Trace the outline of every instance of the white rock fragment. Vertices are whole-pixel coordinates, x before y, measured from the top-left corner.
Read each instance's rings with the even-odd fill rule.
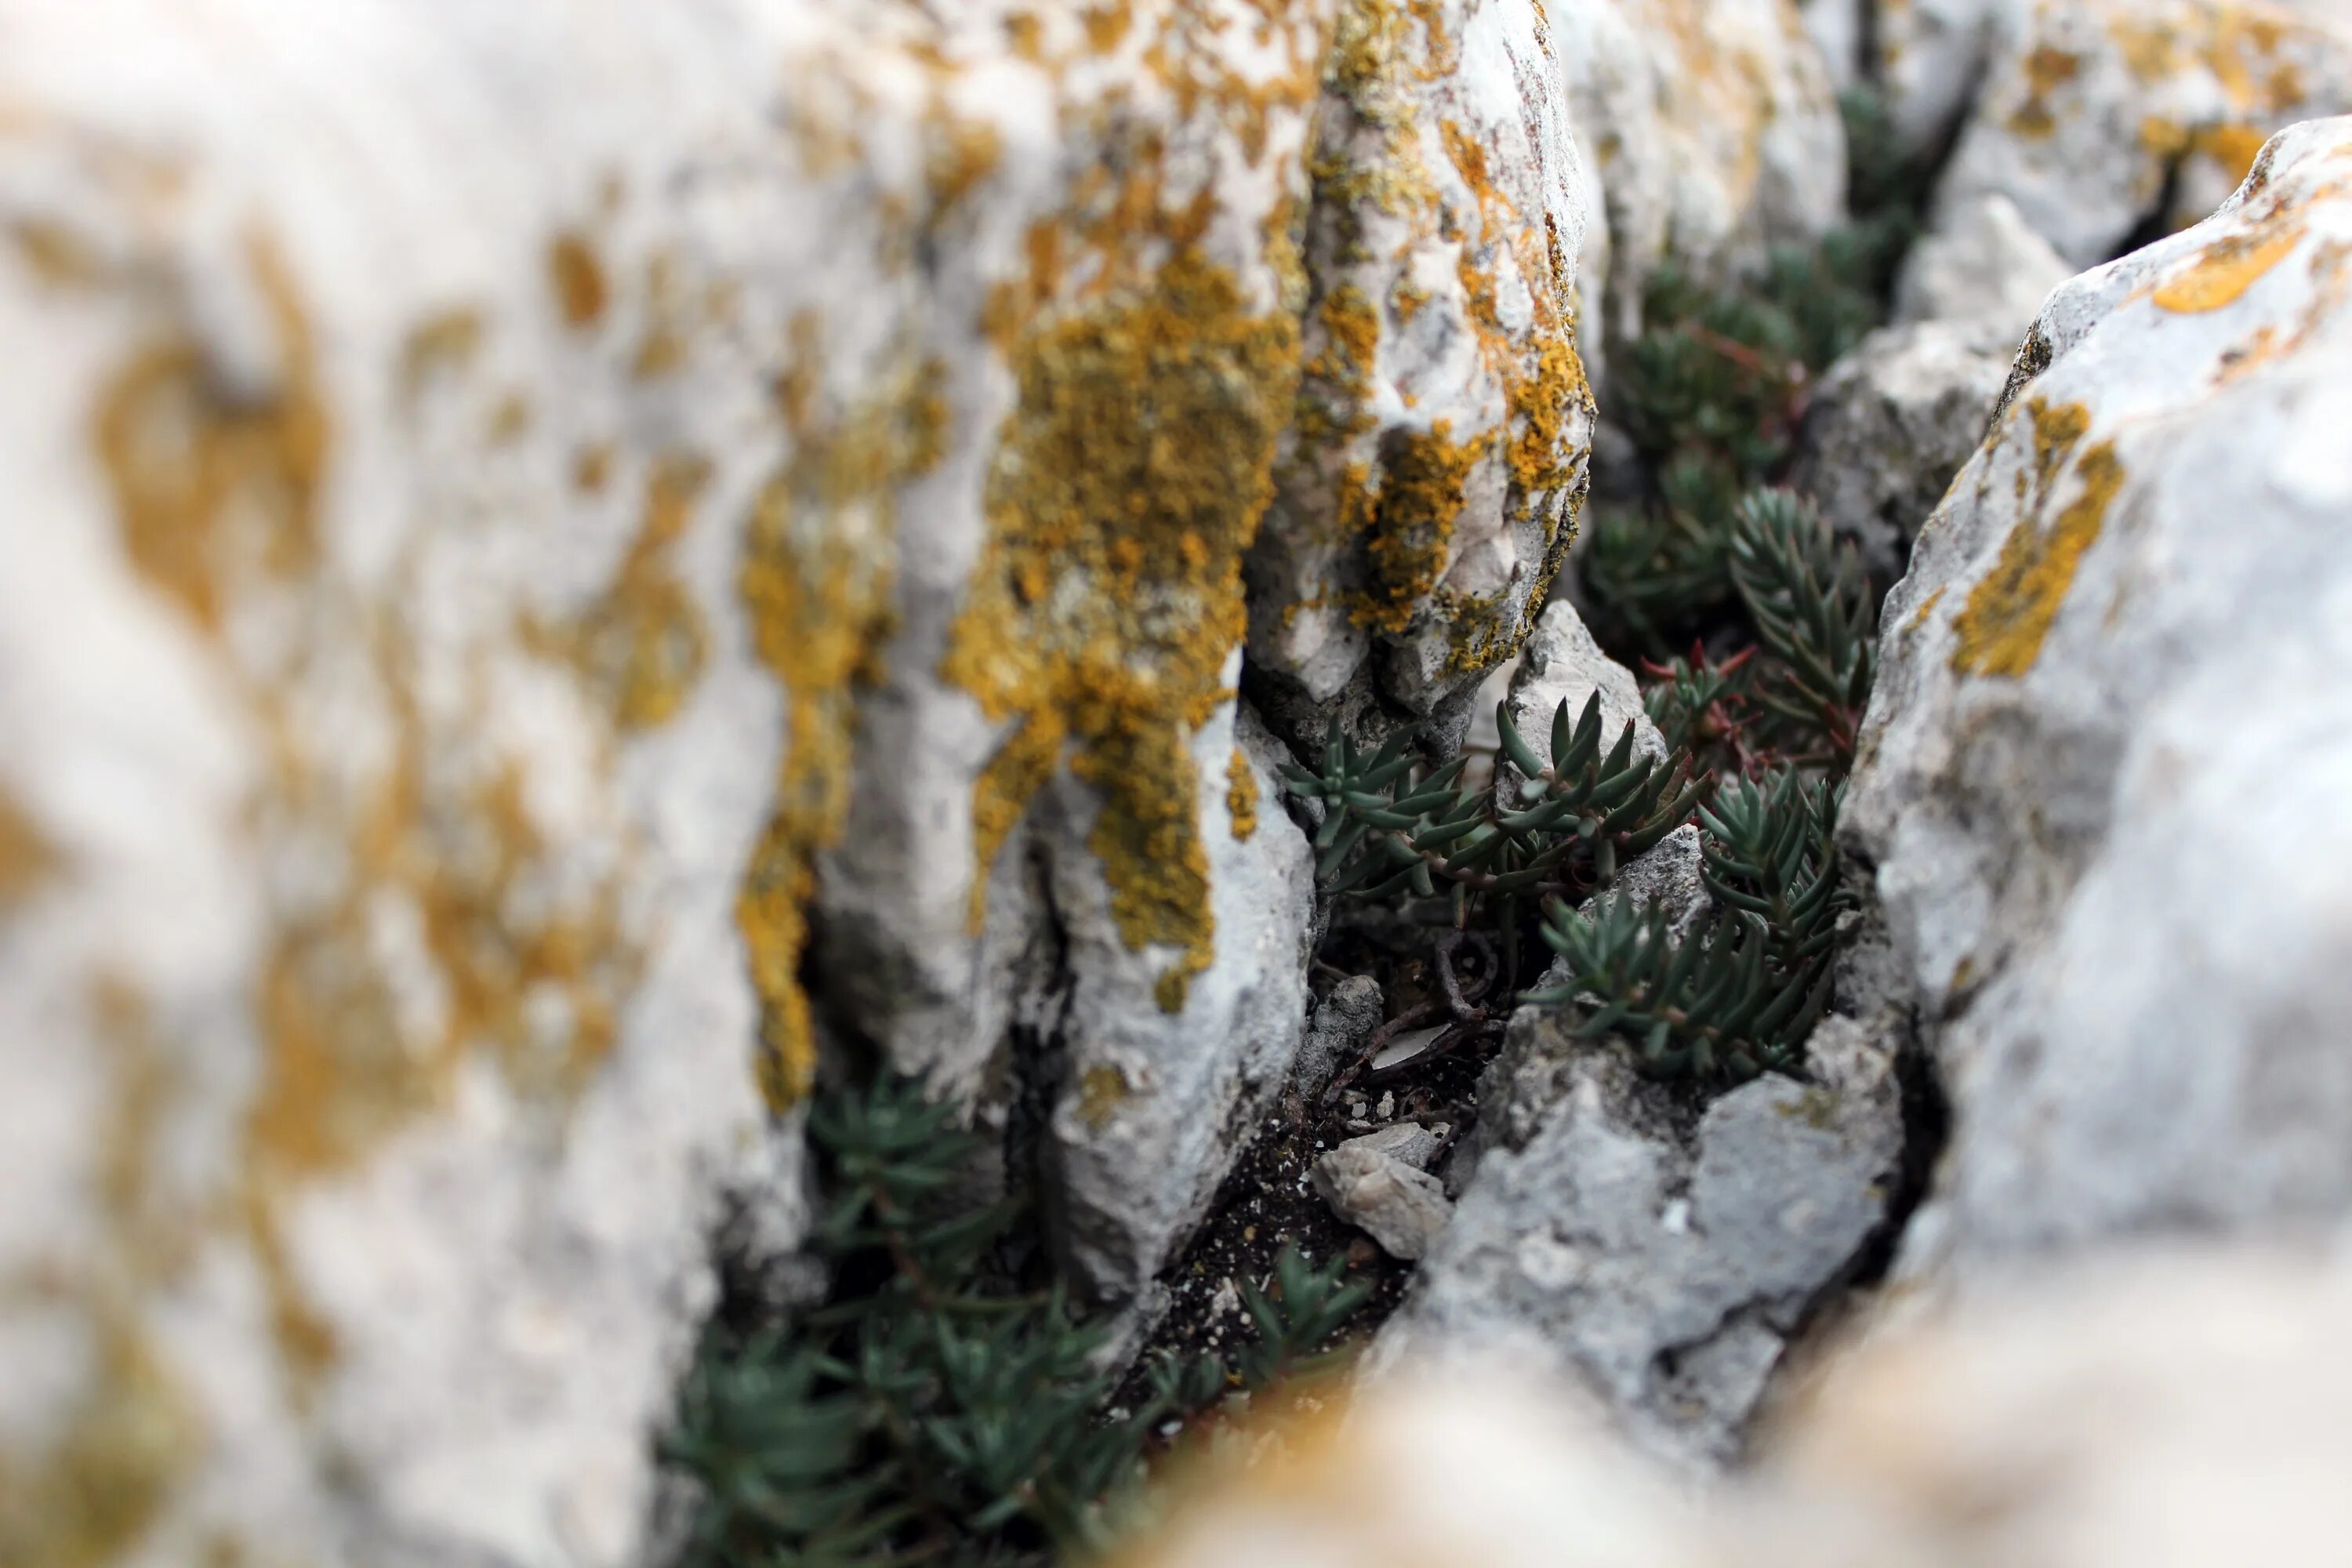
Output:
[[[1401,1130],[1393,1128],[1346,1142],[1318,1158],[1312,1166],[1312,1184],[1339,1219],[1365,1230],[1392,1257],[1407,1261],[1422,1258],[1450,1219],[1451,1206],[1438,1180],[1390,1150],[1402,1141],[1391,1136]]]

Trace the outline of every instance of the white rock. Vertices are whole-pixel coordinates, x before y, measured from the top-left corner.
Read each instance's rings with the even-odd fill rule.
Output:
[[[1418,1170],[1427,1170],[1444,1146],[1443,1123],[1437,1128],[1427,1128],[1413,1121],[1391,1124],[1343,1146],[1357,1146],[1386,1156]],[[1387,1106],[1393,1097],[1383,1095],[1383,1106]],[[1381,1114],[1391,1113],[1385,1108]]]
[[[1695,1129],[1676,1109],[1675,1090],[1639,1079],[1620,1051],[1571,1040],[1551,1014],[1524,1007],[1479,1091],[1486,1148],[1401,1310],[1375,1342],[1373,1369],[1508,1348],[1531,1369],[1576,1375],[1643,1446],[1678,1462],[1707,1467],[1735,1456],[1786,1342],[1884,1226],[1905,1139],[1891,1045],[1849,1018],[1825,1019],[1811,1046],[1822,1079],[1811,1087],[1771,1075],[1714,1100]]]
[[[1934,1203],[1911,1248],[1915,1267],[2182,1222],[2240,1225],[2352,1204],[2352,1061],[2330,1021],[2352,1009],[2352,824],[2339,807],[2352,779],[2352,557],[2343,547],[2352,507],[2352,310],[2351,121],[2296,127],[2274,142],[2238,200],[2207,224],[2073,282],[2051,300],[2020,364],[2026,380],[1928,528],[1885,613],[1881,667],[1844,821],[1875,866],[1895,950],[1907,963],[1954,1114]]]
[[[1836,535],[1855,542],[1866,567],[1882,584],[1900,576],[1914,537],[1943,497],[1951,479],[1975,452],[2008,380],[2016,344],[2002,329],[1938,320],[1874,331],[1831,370],[1815,394],[1803,428],[1792,485],[1813,499]]]
[[[1555,715],[1565,701],[1570,724],[1577,722],[1595,692],[1599,694],[1604,752],[1616,743],[1628,721],[1633,726],[1635,754],[1664,759],[1664,740],[1649,716],[1633,672],[1603,654],[1572,605],[1561,599],[1547,606],[1511,684],[1507,710],[1515,728],[1538,757],[1549,761]],[[1521,776],[1506,764],[1499,773],[1506,784]]]
[[[2266,136],[2299,120],[2352,110],[2352,18],[2336,0],[2269,0],[2257,10],[2229,0],[1966,0],[1952,9],[1951,45],[1925,73],[1939,89],[1966,79],[1958,67],[1980,36],[1969,18],[1990,10],[1992,41],[1982,79],[1937,198],[1937,226],[1960,219],[1984,195],[2000,194],[2074,268],[2102,263],[2144,226],[2175,228],[2201,218],[2242,179]],[[1922,85],[1913,98],[1939,109],[1948,93]]]
[[[2024,219],[2008,195],[1990,191],[1946,211],[1938,226],[1921,238],[1904,260],[1897,282],[1894,315],[1896,324],[1946,320],[1974,324],[2013,340],[2021,339],[2051,292],[2073,275],[2074,269]]]
[[[1347,1141],[1317,1159],[1310,1173],[1313,1185],[1340,1220],[1364,1229],[1392,1257],[1410,1261],[1423,1257],[1450,1219],[1451,1208],[1439,1180],[1377,1144],[1381,1132]]]
[[[1588,206],[1583,173],[1559,89],[1553,36],[1536,0],[1442,0],[1427,6],[1341,5],[1311,166],[1316,175],[1303,243],[1307,275],[1298,422],[1286,439],[1250,572],[1252,689],[1293,743],[1314,744],[1352,686],[1423,717],[1518,649],[1570,545],[1582,496],[1592,404],[1578,349],[1573,294]]]

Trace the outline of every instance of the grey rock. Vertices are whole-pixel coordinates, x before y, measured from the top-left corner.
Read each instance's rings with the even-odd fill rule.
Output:
[[[1516,1345],[1579,1375],[1647,1448],[1702,1467],[1732,1458],[1783,1350],[1811,1308],[1843,1279],[1885,1223],[1904,1141],[1892,1049],[1855,1020],[1831,1017],[1815,1032],[1813,1084],[1769,1075],[1717,1098],[1694,1123],[1680,1093],[1641,1079],[1617,1051],[1576,1044],[1550,1014],[1525,1008],[1514,1018],[1505,1053],[1517,1067],[1488,1076],[1481,1114],[1503,1123],[1374,1352],[1374,1373],[1411,1359],[1472,1354],[1493,1345]]]
[[[1953,321],[1981,324],[2014,341],[2021,337],[2049,295],[2075,270],[2027,223],[2010,196],[1989,191],[1947,213],[1940,225],[1915,246],[1904,262],[1896,288],[1894,319],[1898,325],[1928,321]]]
[[[1398,1122],[1343,1143],[1340,1148],[1358,1148],[1386,1156],[1418,1170],[1427,1170],[1444,1145],[1444,1127],[1425,1127],[1415,1121]]]
[[[2021,321],[2013,333],[1971,321],[1927,321],[1875,331],[1832,368],[1816,394],[1805,425],[1794,484],[1814,497],[1835,533],[1856,543],[1870,572],[1883,584],[1901,574],[1913,539],[1943,497],[1951,479],[1974,453],[2008,379]]]
[[[1662,759],[1667,754],[1664,739],[1646,713],[1633,673],[1604,654],[1571,605],[1556,599],[1543,612],[1509,688],[1508,712],[1519,733],[1540,756],[1548,756],[1554,711],[1566,700],[1571,721],[1579,718],[1591,695],[1599,693],[1605,746],[1612,745],[1628,720],[1634,725],[1637,752]],[[1499,771],[1507,777],[1517,776],[1507,765]]]
[[[1385,1005],[1380,982],[1369,975],[1355,975],[1339,981],[1316,1007],[1311,1023],[1297,1052],[1291,1074],[1292,1088],[1309,1100],[1318,1097],[1343,1066],[1353,1059],[1385,1016]]]
[[[1704,862],[1701,833],[1696,824],[1685,824],[1619,869],[1610,887],[1585,901],[1578,912],[1588,920],[1595,918],[1601,900],[1627,900],[1644,906],[1663,906],[1670,912],[1670,933],[1679,940],[1714,906],[1703,879]]]
[[[2352,1210],[2352,1061],[2341,1025],[2352,1008],[2352,445],[2351,200],[2339,175],[2352,152],[2352,120],[2285,132],[2242,196],[2207,223],[2073,281],[2053,296],[2036,326],[2025,381],[1928,530],[1885,613],[1880,666],[1843,829],[1876,869],[1889,929],[1953,1114],[1931,1204],[1905,1247],[1912,1268],[2181,1226],[2245,1227]]]
[[[1348,1141],[1318,1159],[1310,1171],[1311,1183],[1339,1219],[1363,1229],[1391,1256],[1407,1261],[1421,1258],[1447,1225],[1452,1209],[1439,1180],[1374,1144],[1380,1134]]]

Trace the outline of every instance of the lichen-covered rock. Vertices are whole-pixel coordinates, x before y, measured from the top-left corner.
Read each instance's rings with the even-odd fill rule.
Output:
[[[1883,97],[1898,153],[1912,158],[1933,153],[1953,134],[1980,83],[1993,44],[1997,21],[2039,0],[1853,0],[1871,12],[1866,28],[1869,77]],[[1829,4],[1831,0],[1810,0],[1812,5]]]
[[[1305,1008],[1306,850],[1237,699],[1246,555],[1297,412],[1307,150],[1338,4],[1175,0],[1093,9],[867,0],[442,7],[0,3],[0,328],[11,348],[0,443],[12,489],[0,540],[0,1166],[11,1196],[0,1223],[0,1560],[66,1564],[254,1560],[607,1565],[632,1553],[657,1426],[711,1287],[704,1247],[735,1195],[737,1234],[781,1248],[803,1226],[797,1116],[824,1033],[993,1104],[1024,1072],[1058,1072],[1046,1135],[1079,1282],[1114,1295],[1146,1277],[1231,1148],[1223,1122],[1280,1081]]]
[[[2352,18],[2336,0],[1958,0],[1958,4],[1885,6],[1895,24],[1882,46],[1919,65],[1920,77],[1897,95],[1898,121],[1908,118],[1928,142],[1981,52],[1984,72],[1937,195],[1938,225],[1990,195],[2004,195],[2074,268],[2104,262],[2145,225],[2174,228],[2203,217],[2239,184],[2268,135],[2299,120],[2352,110]]]
[[[2007,382],[2022,321],[2011,331],[1969,322],[1937,321],[1880,330],[1832,367],[1816,392],[1804,425],[1792,483],[1813,499],[1834,533],[1855,543],[1869,572],[1883,584],[1901,575],[1913,537],[1940,501],[1952,477],[1975,452]]]
[[[1588,321],[1586,349],[1598,380],[1604,347],[1613,354],[1640,335],[1647,283],[1670,266],[1712,277],[1760,265],[1769,246],[1809,242],[1843,219],[1846,179],[1845,148],[1833,78],[1794,0],[1551,0],[1548,7],[1573,110],[1574,130],[1601,205],[1587,233],[1580,285]]]
[[[1677,1460],[1708,1465],[1733,1457],[1790,1336],[1885,1224],[1905,1136],[1889,1046],[1852,1018],[1825,1019],[1809,1047],[1813,1083],[1767,1076],[1717,1098],[1693,1124],[1676,1091],[1640,1078],[1621,1052],[1572,1040],[1555,1016],[1528,1007],[1514,1017],[1504,1051],[1481,1085],[1481,1116],[1496,1129],[1373,1356],[1376,1368],[1507,1350],[1532,1366],[1579,1375],[1643,1445]]]
[[[1303,240],[1307,279],[1297,417],[1276,467],[1276,489],[1251,563],[1251,674],[1261,703],[1293,741],[1313,742],[1352,690],[1422,717],[1519,647],[1572,539],[1583,491],[1592,401],[1578,350],[1574,292],[1588,198],[1559,86],[1555,40],[1536,0],[1343,0],[1325,81]]]
[[[2295,127],[2270,144],[2238,198],[2205,225],[2074,281],[2053,297],[2027,344],[2006,410],[1927,529],[1885,615],[1881,666],[1844,821],[1876,868],[1895,947],[1906,963],[1954,1116],[1931,1212],[1915,1225],[1915,1260],[1969,1257],[2181,1222],[2246,1223],[2352,1205],[2352,1060],[2336,1024],[2352,1006],[2352,829],[2340,805],[2352,773],[2352,555],[2344,547],[2352,502],[2352,121]]]

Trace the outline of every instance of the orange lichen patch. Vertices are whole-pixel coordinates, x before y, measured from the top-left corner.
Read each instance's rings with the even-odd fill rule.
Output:
[[[125,545],[135,569],[210,629],[217,627],[226,582],[258,570],[283,576],[299,570],[312,560],[317,540],[316,507],[330,441],[330,422],[320,394],[311,331],[282,261],[267,239],[255,238],[247,255],[278,336],[278,383],[265,401],[232,404],[209,376],[194,341],[178,336],[137,356],[104,385],[92,419],[92,441],[112,494]]]
[[[1107,1129],[1118,1108],[1133,1096],[1124,1072],[1109,1064],[1087,1067],[1081,1074],[1077,1100],[1080,1116],[1090,1130],[1097,1133]]]
[[[529,399],[520,391],[510,391],[503,396],[494,407],[486,431],[487,437],[492,446],[507,446],[520,438],[530,428],[533,417]]]
[[[936,217],[959,207],[978,185],[996,171],[1002,157],[1002,136],[993,124],[940,110],[928,117],[925,128],[926,182]]]
[[[2051,100],[2063,88],[2079,77],[2083,62],[2078,55],[2044,44],[2036,47],[2027,57],[2023,68],[2028,97],[2010,116],[2006,124],[2013,133],[2030,140],[2044,140],[2055,133],[2056,121]]]
[[[1088,841],[1110,884],[1113,917],[1130,949],[1165,943],[1181,951],[1158,989],[1162,1007],[1181,1009],[1187,984],[1213,956],[1206,855],[1198,834],[1199,777],[1188,741],[1226,697],[1222,668],[1244,630],[1240,567],[1271,494],[1271,462],[1297,383],[1299,345],[1295,318],[1248,311],[1230,273],[1181,249],[1141,289],[1034,327],[1013,355],[1020,402],[1004,427],[984,495],[990,536],[941,667],[944,679],[975,694],[990,720],[1013,725],[974,795],[982,837],[975,883],[985,885],[993,851],[1069,742],[1072,769],[1103,801]]]
[[[709,638],[700,609],[671,563],[673,547],[685,531],[695,500],[709,478],[709,464],[697,456],[680,453],[658,462],[647,482],[643,523],[611,585],[582,616],[572,635],[572,652],[592,688],[602,693],[622,729],[637,730],[661,724],[676,715],[706,667]]]
[[[2242,123],[2231,123],[2200,129],[2191,140],[2191,151],[2219,165],[2235,182],[2243,183],[2270,137],[2259,127]]]
[[[607,306],[609,290],[604,270],[590,241],[577,231],[565,231],[550,241],[545,258],[549,277],[562,320],[573,329],[586,329],[601,319]]]
[[[2263,226],[2224,238],[2207,247],[2192,263],[2169,277],[2153,291],[2152,300],[2161,310],[2186,314],[2211,312],[2234,303],[2299,247],[2308,230],[2298,221],[2276,226]]]
[[[89,1313],[93,1352],[88,1379],[46,1448],[28,1462],[0,1454],[0,1563],[53,1568],[97,1568],[123,1560],[153,1525],[183,1478],[200,1458],[205,1441],[190,1399],[159,1356],[132,1309],[119,1300],[101,1300]]]
[[[93,244],[64,225],[50,219],[28,217],[19,219],[10,226],[9,234],[19,255],[41,282],[54,288],[85,288],[101,281],[108,271],[100,253]]]
[[[0,912],[7,911],[29,899],[60,869],[62,859],[47,837],[5,784],[0,784]]]
[[[2034,431],[2035,500],[2031,510],[2011,531],[1991,571],[1975,585],[1953,625],[1957,639],[1950,664],[1958,673],[2021,678],[2032,668],[2084,555],[2098,538],[2126,477],[2112,440],[2082,447],[2089,427],[2088,411],[2078,404],[2053,407],[2037,398],[2029,406]],[[2063,477],[2071,471],[2080,483],[2077,497],[2044,526],[2043,518]]]
[[[1246,840],[1252,837],[1257,824],[1259,792],[1255,773],[1244,750],[1236,745],[1229,758],[1227,804],[1233,836],[1238,840]]]
[[[1928,595],[1906,624],[1906,632],[1916,632],[1925,626],[1943,598],[1948,589],[1948,585],[1940,585]]]
[[[1448,563],[1452,536],[1464,504],[1468,477],[1492,448],[1492,433],[1462,443],[1453,440],[1451,422],[1438,419],[1426,432],[1399,432],[1383,443],[1381,475],[1371,502],[1372,516],[1367,547],[1370,586],[1350,603],[1351,616],[1360,625],[1391,635],[1405,630],[1423,597],[1437,585]]]
[[[601,493],[610,479],[614,455],[613,445],[607,441],[583,446],[574,453],[572,479],[575,489],[583,493],[592,494]]]
[[[779,1112],[802,1100],[814,1081],[816,1054],[813,1018],[798,973],[811,936],[807,910],[817,886],[815,857],[840,838],[848,818],[856,694],[879,678],[879,649],[896,617],[892,591],[897,489],[939,462],[949,413],[933,388],[943,374],[935,363],[917,366],[876,398],[828,423],[818,416],[819,383],[813,366],[792,460],[762,489],[748,532],[738,582],[759,657],[786,689],[786,732],[774,805],[745,876],[735,910],[761,1012],[758,1077],[766,1102]]]
[[[480,313],[467,307],[438,312],[415,323],[403,343],[396,380],[403,403],[413,404],[434,379],[461,372],[478,353],[485,331]]]

